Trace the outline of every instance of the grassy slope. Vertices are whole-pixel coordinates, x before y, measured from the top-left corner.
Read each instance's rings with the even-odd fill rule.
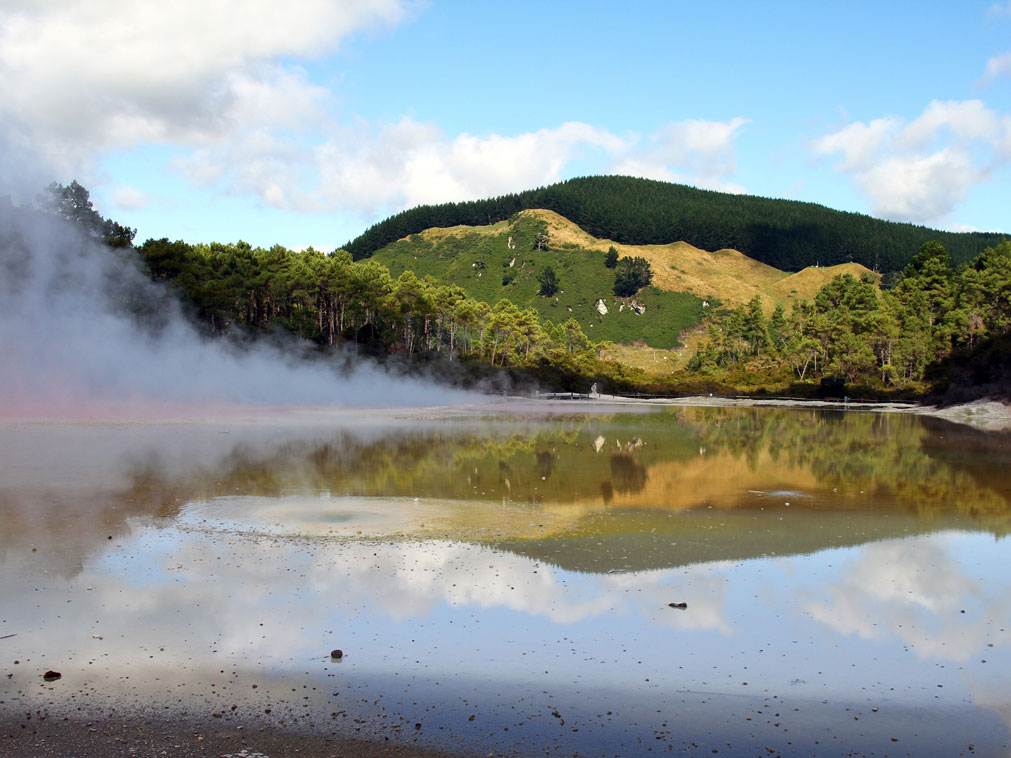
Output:
[[[679,241],[664,245],[625,245],[595,238],[551,210],[523,211],[513,219],[482,227],[461,226],[443,229],[430,229],[398,241],[377,252],[374,257],[396,276],[409,269],[421,277],[429,274],[441,282],[459,284],[473,297],[493,304],[504,297],[521,306],[533,306],[541,316],[560,324],[572,315],[592,340],[605,339],[628,346],[636,342],[663,351],[690,342],[690,331],[719,306],[734,307],[761,295],[768,313],[779,303],[788,309],[799,299],[810,299],[821,286],[839,273],[868,273],[866,267],[853,263],[821,268],[811,267],[791,275],[731,250],[708,252]],[[603,265],[604,254],[612,244],[622,256],[640,256],[649,260],[654,272],[653,284],[634,298],[647,307],[643,315],[636,314],[612,294],[614,272]],[[613,353],[625,362],[665,372],[681,362],[687,350],[658,355],[655,351],[618,346]],[[550,264],[560,279],[562,291],[552,298],[539,297],[537,273]],[[535,239],[540,232],[547,232],[550,241],[548,250],[534,250]],[[610,311],[603,317],[595,310],[596,301],[602,298]],[[504,274],[516,274],[511,283],[503,285]],[[516,248],[508,247],[511,236]]]
[[[583,246],[548,228],[552,241],[548,250],[534,250],[536,236],[547,228],[546,212],[524,212],[511,222],[502,222],[485,227],[458,227],[428,230],[397,242],[377,252],[373,258],[389,268],[394,278],[405,270],[413,270],[419,277],[430,275],[442,282],[460,285],[473,297],[493,305],[503,297],[522,307],[531,306],[543,317],[559,324],[574,316],[590,339],[629,343],[639,341],[662,348],[677,345],[680,332],[699,324],[704,312],[701,299],[689,294],[649,286],[634,299],[646,306],[646,314],[638,315],[613,295],[614,272],[603,265],[607,245]],[[547,266],[554,268],[562,289],[555,297],[539,297],[538,273]],[[604,300],[610,312],[602,317],[594,307],[598,299]],[[510,283],[502,284],[506,274],[514,277]],[[516,248],[508,247],[510,235]],[[563,225],[576,229],[566,221]]]

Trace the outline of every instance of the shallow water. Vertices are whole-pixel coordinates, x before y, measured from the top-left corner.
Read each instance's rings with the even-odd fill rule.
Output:
[[[0,710],[97,713],[118,709],[333,732],[482,752],[626,755],[650,752],[745,754],[1007,755],[1011,720],[1011,582],[1007,534],[1011,521],[1011,445],[1006,437],[913,416],[776,409],[680,409],[631,414],[602,409],[573,415],[437,412],[426,415],[293,413],[186,423],[10,423],[0,427],[0,661]],[[48,668],[63,673],[56,683],[41,680]]]

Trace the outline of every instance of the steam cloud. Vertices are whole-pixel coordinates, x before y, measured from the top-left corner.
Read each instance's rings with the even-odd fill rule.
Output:
[[[300,343],[246,347],[202,337],[184,317],[174,295],[142,273],[132,253],[112,251],[84,237],[77,229],[57,218],[15,206],[7,199],[0,200],[0,416],[112,415],[154,412],[200,406],[329,406],[430,405],[457,402],[473,396],[432,383],[394,376],[375,365],[358,362],[352,371],[340,373],[337,362],[312,357]]]

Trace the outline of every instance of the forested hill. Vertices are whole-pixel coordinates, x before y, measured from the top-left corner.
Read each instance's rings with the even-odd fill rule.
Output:
[[[394,241],[429,228],[488,224],[507,219],[522,209],[546,209],[555,211],[596,237],[626,244],[661,244],[684,241],[704,250],[734,249],[781,270],[796,271],[813,264],[828,265],[854,261],[881,272],[900,271],[925,242],[935,240],[943,244],[956,264],[968,261],[1009,236],[995,233],[952,233],[915,225],[880,220],[861,214],[838,211],[812,203],[715,192],[659,181],[617,176],[575,178],[551,186],[485,200],[421,206],[401,212],[377,224],[345,246],[357,261]]]

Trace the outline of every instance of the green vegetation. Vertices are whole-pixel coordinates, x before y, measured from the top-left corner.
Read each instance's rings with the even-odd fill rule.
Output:
[[[458,286],[474,299],[492,304],[505,297],[519,306],[533,308],[542,319],[557,323],[572,317],[595,342],[641,342],[654,348],[678,347],[680,333],[699,324],[705,312],[701,299],[690,294],[647,287],[637,294],[638,311],[625,301],[613,297],[616,278],[623,268],[609,269],[602,265],[605,253],[572,243],[553,244],[545,220],[526,214],[490,227],[463,227],[415,234],[389,245],[370,258],[388,268],[393,277],[412,270],[419,277],[429,276],[441,284]],[[540,277],[545,268],[553,269],[559,290],[545,298]],[[639,258],[633,275],[637,282],[648,281],[649,264]],[[609,311],[603,316],[595,304],[601,299]],[[494,273],[502,269],[503,277]]]
[[[619,258],[619,254],[616,248],[610,246],[605,256],[605,267],[611,269],[616,268]]]
[[[54,182],[47,186],[38,199],[41,209],[77,225],[91,237],[113,248],[125,248],[132,245],[136,230],[121,225],[110,219],[105,219],[93,209],[88,190],[73,180],[70,185],[63,186]]]
[[[211,334],[288,332],[325,350],[347,344],[376,357],[398,356],[411,363],[438,362],[447,379],[467,382],[508,372],[510,378],[532,378],[551,388],[585,391],[594,381],[610,392],[641,391],[668,394],[788,391],[795,394],[891,395],[919,396],[932,387],[965,400],[974,390],[1010,396],[1011,241],[1003,241],[957,268],[942,243],[927,241],[882,292],[871,273],[838,275],[823,285],[810,301],[795,302],[789,315],[780,303],[768,313],[759,295],[731,310],[705,309],[699,298],[650,286],[653,272],[646,258],[626,257],[608,269],[607,254],[543,215],[524,214],[490,227],[433,230],[397,241],[370,259],[355,261],[348,252],[291,251],[279,245],[266,250],[245,244],[194,244],[160,238],[132,248],[133,231],[95,213],[86,190],[75,182],[68,187],[51,184],[39,201],[45,211],[76,224],[125,259],[137,254],[151,277],[173,287],[201,327]],[[692,356],[688,370],[657,375],[600,357],[609,343],[642,344],[659,348],[676,346],[681,331],[698,324],[709,314],[708,334]]]
[[[1000,537],[1011,529],[1011,490],[1002,466],[1005,441],[923,417],[772,409],[680,408],[645,414],[600,414],[553,419],[550,424],[514,419],[493,421],[480,429],[440,427],[401,429],[374,439],[345,430],[320,440],[287,442],[274,447],[240,446],[216,464],[182,477],[167,477],[159,465],[138,466],[118,498],[123,505],[158,498],[164,516],[175,512],[180,503],[242,493],[272,497],[301,492],[346,496],[413,497],[501,502],[503,498],[538,507],[543,514],[556,516],[535,535],[598,539],[623,533],[629,524],[606,517],[611,508],[637,508],[639,519],[660,533],[713,529],[713,524],[672,523],[672,516],[705,501],[714,508],[694,511],[691,521],[716,515],[722,529],[740,529],[735,545],[747,544],[757,531],[766,554],[776,541],[778,555],[838,543],[845,536],[900,536],[904,530],[927,531],[941,526],[986,529]],[[779,534],[756,529],[751,510],[769,502],[740,494],[750,489],[770,490],[799,471],[808,472],[819,490],[834,492],[831,498],[793,502],[794,519],[814,510],[822,520],[835,511],[855,523],[842,531],[814,529],[809,540],[799,540],[795,523]],[[943,434],[954,444],[935,445],[936,424],[944,424]],[[671,553],[682,559],[689,543],[683,538]],[[711,468],[699,474],[701,447]],[[600,437],[608,444],[598,452],[594,441]],[[644,554],[654,553],[655,546],[643,544]],[[732,522],[735,511],[745,518]]]
[[[830,378],[875,389],[918,387],[930,365],[976,348],[981,340],[993,339],[1011,330],[1011,240],[990,248],[966,265],[953,270],[950,257],[941,243],[927,242],[898,276],[894,288],[880,293],[870,277],[837,276],[820,289],[812,302],[800,302],[787,318],[780,307],[766,320],[759,298],[730,312],[721,320],[710,325],[709,338],[700,345],[688,367],[709,377],[726,377],[743,369],[754,376],[781,377],[788,370],[799,380]]]
[[[957,263],[968,261],[1007,236],[993,233],[955,233],[875,219],[864,215],[838,211],[810,203],[721,193],[658,181],[614,176],[579,178],[535,190],[481,201],[421,206],[401,212],[377,224],[345,246],[356,260],[369,256],[393,242],[426,229],[467,225],[476,226],[502,221],[525,209],[548,209],[558,213],[596,237],[626,244],[665,244],[682,240],[704,250],[736,249],[750,257],[783,270],[796,271],[810,265],[832,265],[854,261],[881,273],[899,271],[908,263],[913,252],[932,239],[942,243]]]
[[[651,283],[653,276],[651,266],[643,257],[626,258],[618,262],[616,266],[615,282],[613,287],[614,295],[621,297],[632,297],[643,288]]]
[[[547,266],[536,276],[540,285],[538,294],[544,297],[549,297],[555,295],[559,290],[559,284],[557,276],[551,266]]]

